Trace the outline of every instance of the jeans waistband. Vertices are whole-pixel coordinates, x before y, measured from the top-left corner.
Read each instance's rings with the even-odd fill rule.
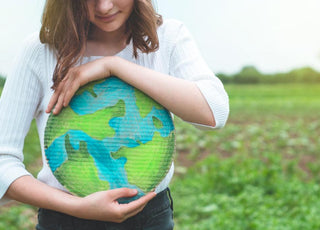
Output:
[[[56,226],[61,226],[61,229],[79,229],[81,228],[77,228],[82,225],[81,229],[104,229],[108,228],[97,228],[91,226],[101,226],[118,225],[114,223],[97,221],[80,219],[69,215],[45,209],[39,209],[39,223],[37,226],[37,230],[43,230],[60,229]],[[159,213],[170,208],[173,212],[173,204],[169,188],[168,188],[157,194],[155,198],[151,200],[141,212],[125,221],[121,225],[135,226],[139,226],[147,221],[147,220],[154,219]],[[73,228],[69,228],[68,226],[73,226]],[[90,226],[87,228],[83,227],[85,226]],[[141,228],[136,227],[137,230]],[[122,227],[118,229],[123,229]],[[49,227],[54,226],[56,227]]]
[[[166,189],[157,194],[156,197],[151,200],[146,206],[142,212],[142,214],[145,212],[156,212],[160,210],[170,206],[170,207],[173,211],[173,200],[169,188],[166,188]]]
[[[169,206],[173,211],[173,201],[170,190],[171,189],[167,188],[166,189],[157,194],[155,198],[154,198],[150,201],[148,203],[144,209],[141,213],[146,212],[150,213],[151,212],[156,212]],[[66,214],[62,213],[46,209],[42,208],[39,209],[43,212],[54,214],[57,215],[62,215],[69,216]]]

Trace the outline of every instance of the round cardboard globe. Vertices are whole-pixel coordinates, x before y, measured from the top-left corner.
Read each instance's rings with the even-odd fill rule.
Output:
[[[139,192],[135,199],[154,189],[164,178],[171,166],[175,149],[175,131],[171,115],[165,108],[137,89],[129,85],[113,75],[105,80],[89,83],[78,90],[68,106],[57,115],[50,114],[45,131],[45,153],[48,164],[57,180],[68,190],[72,193],[82,197],[95,192],[124,187],[137,189]]]

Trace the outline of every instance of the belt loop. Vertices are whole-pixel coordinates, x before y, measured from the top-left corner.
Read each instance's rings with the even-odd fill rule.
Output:
[[[170,205],[172,212],[173,210],[173,201],[169,187],[167,189],[167,193],[169,197],[170,201]]]

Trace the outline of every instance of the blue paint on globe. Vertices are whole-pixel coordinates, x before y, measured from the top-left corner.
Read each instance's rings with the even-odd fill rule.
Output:
[[[145,117],[141,117],[139,109],[136,103],[135,89],[119,79],[115,77],[111,77],[104,81],[96,84],[93,87],[94,94],[86,90],[75,96],[70,103],[70,108],[75,112],[76,116],[85,116],[89,114],[94,114],[103,109],[114,106],[121,100],[125,103],[125,112],[124,116],[110,118],[108,124],[115,131],[115,135],[111,137],[106,137],[102,140],[98,140],[90,136],[82,130],[76,130],[72,129],[68,130],[60,136],[54,139],[50,145],[46,147],[45,151],[49,166],[54,174],[58,171],[60,167],[67,163],[70,157],[66,148],[66,140],[70,141],[70,143],[74,151],[80,151],[80,143],[84,142],[88,153],[94,159],[94,166],[97,170],[99,179],[108,182],[111,189],[122,187],[134,188],[138,190],[139,194],[135,199],[145,194],[139,187],[128,182],[128,174],[125,169],[125,165],[128,161],[124,156],[117,159],[112,158],[112,153],[116,153],[122,148],[135,148],[152,141],[156,132],[160,133],[162,138],[166,138],[174,131],[174,127],[170,113],[163,108],[156,108],[154,105],[151,110]],[[58,118],[51,115],[53,124],[59,125],[70,121],[63,121]],[[55,128],[52,124],[46,131],[47,141],[52,137],[48,137]],[[163,124],[163,127],[156,127],[153,120],[155,117]],[[66,178],[61,183],[68,188],[68,182]],[[169,161],[167,171],[171,164]],[[77,194],[77,190],[72,192]]]

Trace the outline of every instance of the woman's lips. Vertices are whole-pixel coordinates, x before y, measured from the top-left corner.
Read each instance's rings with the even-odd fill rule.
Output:
[[[118,12],[105,16],[101,16],[97,15],[96,16],[97,19],[102,21],[105,22],[109,22],[114,20],[118,13]]]

